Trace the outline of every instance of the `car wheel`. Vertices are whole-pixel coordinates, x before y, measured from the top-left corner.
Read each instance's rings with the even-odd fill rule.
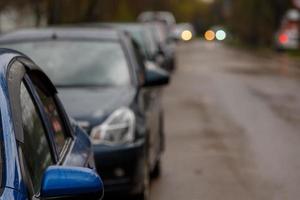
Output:
[[[158,160],[152,172],[151,173],[151,178],[154,179],[159,178],[161,174],[161,162],[162,161]]]
[[[165,112],[161,111],[160,118],[160,124],[159,128],[160,134],[160,153],[164,152],[165,150],[165,136],[164,121],[164,113]]]
[[[171,61],[170,66],[170,71],[173,72],[176,70],[176,61],[174,57]]]
[[[150,198],[150,181],[149,170],[149,166],[147,162],[148,161],[145,161],[144,168],[143,186],[143,189],[141,193],[137,195],[134,199],[139,200],[149,200]]]

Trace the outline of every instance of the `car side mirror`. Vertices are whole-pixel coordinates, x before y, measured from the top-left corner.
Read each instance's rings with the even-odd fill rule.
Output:
[[[104,187],[102,181],[98,175],[94,170],[88,168],[76,167],[53,166],[49,166],[43,176],[42,181],[40,196],[42,200],[46,200],[55,199],[60,200],[75,199],[96,200],[101,200],[104,194]]]
[[[167,43],[170,43],[168,44],[172,43],[176,43],[180,41],[181,41],[181,34],[178,34],[175,29],[173,30],[168,34],[167,39]]]
[[[144,86],[146,87],[163,86],[168,84],[170,80],[170,76],[168,72],[162,69],[158,68],[153,68],[149,69],[146,69],[146,78]]]
[[[175,35],[169,35],[167,39],[167,42],[168,44],[173,43],[178,43],[181,39],[181,38]]]

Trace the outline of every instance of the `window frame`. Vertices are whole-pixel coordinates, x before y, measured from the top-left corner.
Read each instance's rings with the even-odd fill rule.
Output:
[[[32,98],[32,88],[35,93],[37,92],[32,84],[30,89],[28,89],[26,84],[31,81],[28,76],[29,81],[26,83],[24,77],[29,73],[34,71],[41,72],[45,76],[38,68],[33,62],[21,56],[12,59],[7,68],[6,74],[8,89],[8,93],[10,101],[10,107],[12,115],[13,126],[16,132],[14,132],[17,144],[17,148],[22,178],[31,198],[35,195],[31,183],[31,178],[28,173],[26,165],[24,161],[25,158],[22,151],[22,146],[24,143],[24,136],[22,124],[22,115],[19,114],[22,112],[20,94],[21,90],[21,83],[23,82],[28,91],[28,92],[31,97],[36,108],[46,134],[47,141],[49,144],[50,151],[54,166],[55,165],[61,165],[64,163],[65,159],[70,152],[72,148],[75,141],[75,137],[73,134],[73,129],[69,120],[68,116],[65,111],[55,92],[49,89],[53,95],[62,114],[63,114],[62,119],[67,122],[66,124],[68,132],[70,133],[70,139],[68,142],[68,147],[65,151],[63,156],[59,159],[57,153],[54,154],[56,148],[51,141],[49,143],[49,134],[54,134],[50,132],[53,130],[49,125],[50,124],[46,113],[40,112],[44,110],[43,105],[40,101],[38,102],[39,96],[36,95]],[[44,128],[46,121],[48,125],[47,129]],[[46,84],[45,82],[45,87],[47,88],[51,87]],[[52,157],[53,154],[57,156]],[[47,119],[45,122],[43,119]],[[40,116],[43,115],[43,118]]]
[[[30,79],[26,80],[26,74],[27,76],[26,72],[25,74],[22,81],[21,80],[21,84],[23,83],[25,88],[27,91],[29,95],[36,110],[38,117],[39,117],[43,127],[49,148],[53,165],[56,165],[57,163],[56,153],[50,138],[51,136],[49,133],[49,123],[45,123],[45,117],[40,108],[39,102],[37,101],[36,96],[37,94],[35,90],[32,91],[30,84],[31,80]],[[22,153],[22,164],[24,169],[22,170],[26,170],[26,178],[30,180],[29,181],[27,180],[31,185],[30,184],[30,188],[32,195],[37,195],[34,191],[33,187],[32,178],[29,173],[27,168],[27,164],[25,167],[24,164],[26,163],[26,159],[23,150],[22,145],[25,145],[25,143],[23,143],[19,146],[21,146],[21,149],[19,149],[20,153]],[[21,96],[21,89],[19,92],[19,99]],[[23,127],[22,130],[24,130]],[[22,112],[21,115],[22,117]]]
[[[45,126],[45,121],[41,118],[40,113],[39,107],[35,104],[37,103],[35,99],[31,96],[31,91],[28,89],[24,80],[24,77],[27,71],[25,64],[17,59],[22,59],[22,57],[15,57],[9,64],[7,70],[6,75],[8,87],[8,93],[10,101],[10,107],[12,115],[12,119],[17,146],[17,150],[19,159],[20,167],[22,178],[27,189],[28,194],[30,198],[34,197],[35,193],[34,192],[32,183],[32,179],[29,174],[25,160],[24,153],[23,155],[22,145],[24,145],[24,135],[22,121],[22,115],[19,114],[22,113],[21,102],[20,93],[21,95],[21,84],[23,83],[32,99],[33,103],[37,110],[37,114],[38,114],[41,120],[42,125],[45,131],[47,141],[49,144],[49,148],[53,164],[56,164],[57,162],[53,156],[53,149],[48,140],[48,135],[49,133]]]
[[[63,162],[68,154],[69,151],[73,141],[74,141],[74,137],[72,131],[71,125],[70,124],[69,117],[65,111],[60,100],[59,99],[57,95],[47,91],[45,91],[45,88],[41,87],[41,83],[39,79],[34,77],[35,75],[31,72],[27,72],[24,77],[26,78],[37,96],[36,96],[38,103],[42,107],[38,109],[42,109],[45,116],[45,119],[50,126],[50,130],[49,135],[50,133],[54,149],[57,156],[57,160],[56,163],[59,164],[63,163]],[[53,128],[50,124],[51,124],[51,122],[48,115],[45,110],[43,102],[42,102],[38,93],[36,89],[36,87],[40,90],[46,95],[50,95],[54,102],[58,113],[60,117],[64,131],[65,137],[65,143],[60,153],[57,152],[57,148],[55,142],[54,135],[55,137],[55,132]]]
[[[45,131],[46,137],[49,144],[50,149],[52,157],[52,161],[56,164],[58,160],[58,158],[55,146],[52,132],[52,128],[50,124],[48,118],[47,120],[47,115],[44,110],[42,103],[32,83],[26,72],[25,74],[22,81],[28,92],[31,98],[33,103],[37,110],[39,116],[43,125],[43,127]]]
[[[121,44],[123,48],[129,63],[129,65],[134,83],[135,86],[139,86],[138,87],[143,85],[144,84],[140,82],[138,75],[138,71],[141,66],[138,66],[135,53],[133,49],[133,40],[130,35],[126,34],[121,34],[120,37]]]

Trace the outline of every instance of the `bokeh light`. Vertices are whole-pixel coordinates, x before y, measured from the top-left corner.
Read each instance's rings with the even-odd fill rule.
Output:
[[[188,30],[186,30],[182,32],[181,36],[182,40],[187,41],[191,40],[193,36],[192,32]]]
[[[218,30],[216,33],[216,39],[220,41],[222,41],[226,39],[226,35],[227,36],[225,31],[223,30]]]
[[[209,30],[205,32],[204,36],[207,41],[213,41],[215,39],[215,35],[214,31],[210,30]]]
[[[279,38],[279,42],[282,44],[286,44],[288,42],[288,38],[287,34],[280,34]]]

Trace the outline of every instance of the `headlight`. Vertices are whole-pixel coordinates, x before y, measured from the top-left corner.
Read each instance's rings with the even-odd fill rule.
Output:
[[[134,140],[135,128],[135,116],[133,112],[128,108],[120,108],[114,112],[100,125],[93,128],[91,132],[91,137],[93,144],[112,144],[110,145],[118,144],[122,144],[131,142]]]

